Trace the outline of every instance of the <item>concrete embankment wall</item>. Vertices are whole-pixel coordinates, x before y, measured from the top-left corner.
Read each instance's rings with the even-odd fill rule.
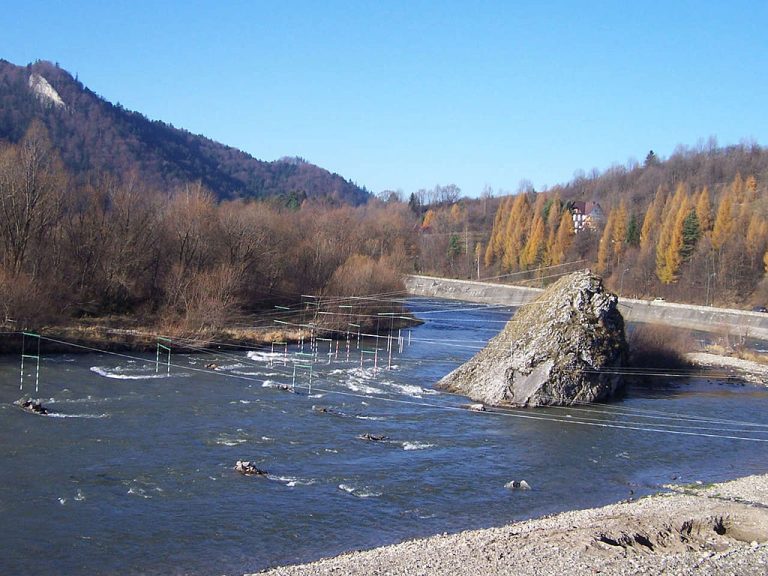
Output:
[[[626,321],[632,322],[665,324],[689,329],[762,339],[768,340],[768,314],[730,309],[663,302],[620,298],[619,307]],[[413,295],[461,300],[480,303],[518,307],[532,300],[541,293],[541,289],[465,280],[448,279],[416,275],[406,276],[405,282],[408,292]]]

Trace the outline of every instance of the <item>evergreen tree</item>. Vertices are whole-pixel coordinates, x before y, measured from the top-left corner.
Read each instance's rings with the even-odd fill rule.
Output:
[[[448,256],[452,259],[461,254],[462,252],[462,247],[460,239],[457,234],[452,234],[449,239]]]
[[[695,210],[690,210],[683,222],[682,233],[682,246],[680,252],[683,262],[690,259],[702,234],[698,217]]]
[[[416,194],[412,192],[409,198],[408,205],[410,209],[415,215],[419,215],[421,211],[421,204]]]
[[[633,247],[638,247],[640,243],[640,227],[638,221],[637,216],[633,213],[630,217],[627,227],[626,238],[626,244]]]

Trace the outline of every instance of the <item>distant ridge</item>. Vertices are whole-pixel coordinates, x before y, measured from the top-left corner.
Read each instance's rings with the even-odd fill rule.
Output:
[[[340,176],[298,158],[287,158],[271,162],[261,161],[244,152],[160,121],[151,121],[141,114],[111,103],[91,91],[69,73],[51,62],[41,61],[25,66],[18,66],[0,59],[0,140],[18,142],[34,119],[38,119],[47,127],[51,140],[68,169],[79,179],[92,174],[109,172],[119,177],[136,176],[150,186],[169,191],[182,184],[199,181],[220,199],[281,197],[287,202],[300,202],[306,198],[315,198],[333,202],[357,205],[366,202],[370,196],[368,191]]]

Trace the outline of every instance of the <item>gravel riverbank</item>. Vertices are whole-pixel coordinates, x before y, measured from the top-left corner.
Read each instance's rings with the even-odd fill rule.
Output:
[[[359,551],[303,565],[276,568],[265,572],[274,576],[325,575],[548,575],[573,574],[630,575],[768,575],[768,474],[743,478],[716,485],[668,486],[668,493],[593,509],[573,511],[496,528],[430,537],[366,551]]]
[[[708,353],[699,352],[686,354],[686,358],[694,364],[705,367],[722,369],[749,382],[757,384],[768,385],[768,365],[752,361],[729,356],[725,356]]]

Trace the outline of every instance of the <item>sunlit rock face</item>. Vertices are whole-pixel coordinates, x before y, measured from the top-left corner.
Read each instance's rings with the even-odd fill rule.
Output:
[[[606,401],[621,391],[623,384],[621,372],[626,363],[628,350],[622,316],[618,309],[617,296],[604,290],[601,278],[586,270],[563,277],[551,286],[534,301],[520,308],[498,336],[493,338],[486,347],[471,359],[439,381],[439,388],[468,396],[474,400],[496,406],[523,406],[570,405]]]
[[[60,107],[65,107],[65,103],[58,93],[42,75],[34,73],[29,76],[29,86],[32,91],[40,102],[49,106]]]

